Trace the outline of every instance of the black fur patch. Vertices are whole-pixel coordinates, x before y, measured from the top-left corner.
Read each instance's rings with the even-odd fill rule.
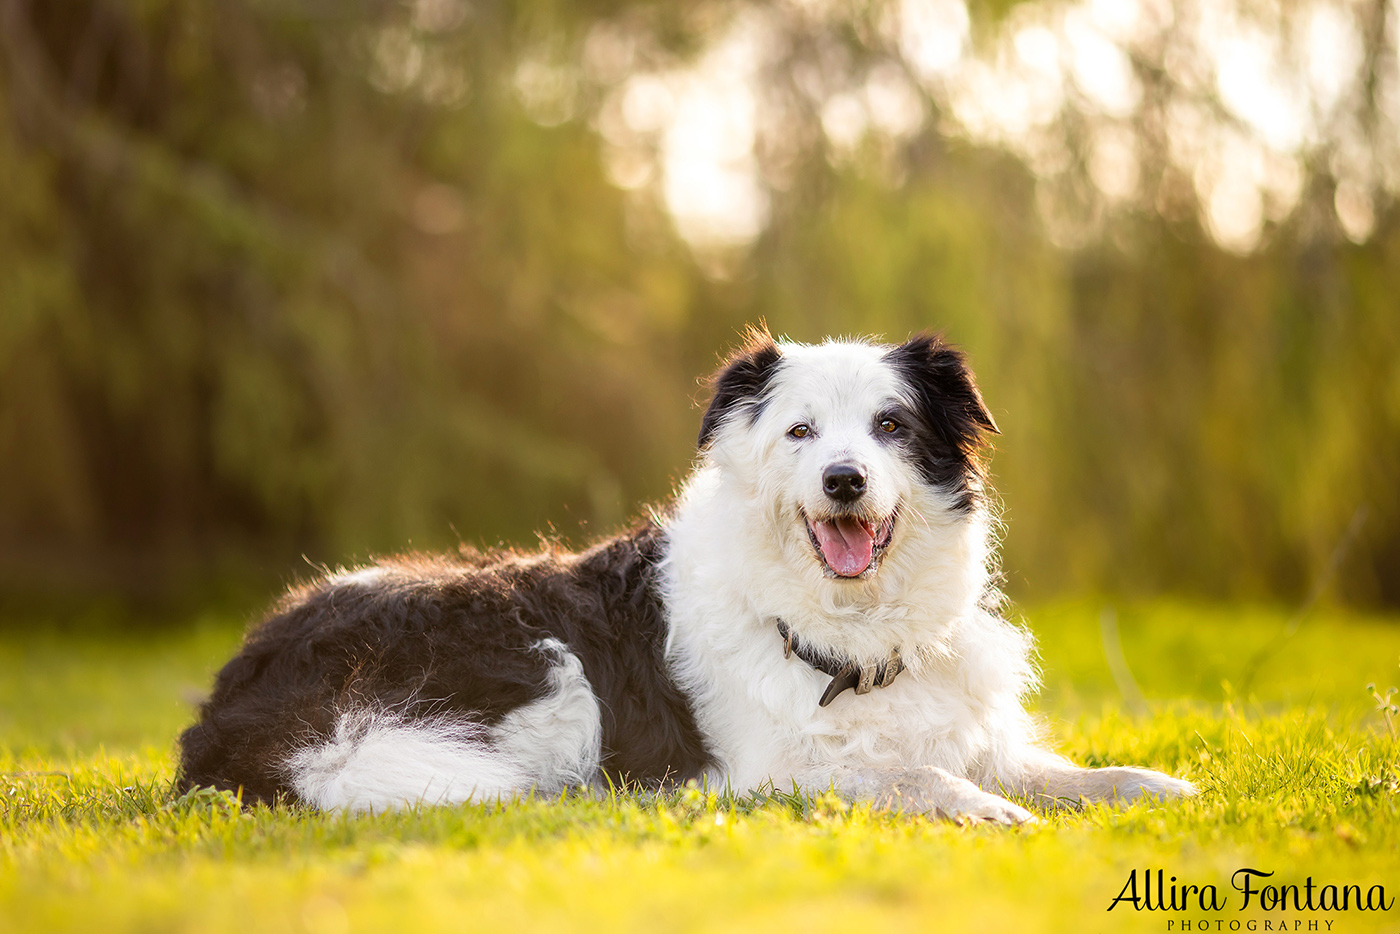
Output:
[[[666,546],[663,531],[649,523],[579,554],[466,554],[461,560],[412,556],[382,562],[384,577],[367,583],[320,582],[289,594],[273,616],[251,634],[239,654],[223,668],[197,722],[182,734],[181,790],[204,786],[243,791],[244,801],[296,800],[284,764],[292,751],[329,737],[339,713],[349,708],[392,709],[409,720],[451,713],[487,725],[545,694],[551,659],[531,647],[544,638],[557,638],[579,657],[602,711],[602,769],[611,779],[653,786],[697,776],[711,761],[686,697],[667,676],[662,654],[666,626],[653,574]]]
[[[909,388],[914,424],[905,439],[926,482],[955,494],[959,510],[971,509],[984,488],[986,479],[980,455],[987,434],[1000,432],[984,403],[974,377],[962,354],[944,344],[938,336],[922,334],[889,351],[885,357]]]
[[[761,412],[767,391],[782,356],[771,335],[764,329],[756,328],[749,331],[745,345],[731,355],[720,369],[710,380],[712,391],[711,400],[703,417],[697,446],[703,449],[712,439],[722,421],[740,410],[747,410],[751,423]]]

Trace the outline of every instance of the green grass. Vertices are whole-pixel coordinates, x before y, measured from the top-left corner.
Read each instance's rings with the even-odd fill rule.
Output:
[[[1040,639],[1045,685],[1039,704],[1060,749],[1084,764],[1140,764],[1187,776],[1203,788],[1199,798],[1176,804],[1049,814],[1036,826],[1012,830],[889,816],[835,799],[776,794],[735,800],[693,788],[658,797],[546,800],[357,817],[239,807],[226,796],[205,794],[177,800],[169,792],[174,737],[239,635],[237,624],[216,617],[197,621],[178,634],[63,634],[31,621],[8,619],[0,631],[0,931],[157,931],[768,930],[1179,931],[1183,922],[1256,922],[1353,932],[1397,930],[1400,912],[1241,911],[1229,875],[1244,865],[1277,873],[1270,881],[1384,885],[1389,899],[1400,895],[1400,745],[1364,685],[1400,682],[1400,620],[1322,613],[1282,640],[1288,615],[1264,610],[1157,603],[1117,609],[1123,653],[1147,702],[1144,709],[1125,705],[1104,656],[1097,604],[1052,606],[1026,614]],[[1152,868],[1197,885],[1214,884],[1230,899],[1222,912],[1105,910],[1133,870]]]

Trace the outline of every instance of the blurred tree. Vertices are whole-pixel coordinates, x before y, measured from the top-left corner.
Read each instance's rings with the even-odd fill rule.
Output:
[[[627,259],[618,195],[603,179],[585,127],[544,128],[525,118],[506,79],[534,10],[477,11],[464,29],[459,7],[408,9],[383,4],[97,3],[3,6],[4,116],[0,171],[9,180],[0,213],[4,258],[0,436],[0,536],[12,574],[136,571],[159,583],[163,569],[204,565],[232,551],[311,549],[319,554],[442,542],[453,524],[472,540],[527,533],[554,500],[607,522],[621,517],[620,468],[634,478],[660,472],[648,435],[629,431],[689,391],[660,360],[638,360],[629,374],[600,328],[642,328],[683,318],[689,264],[660,259],[639,272]],[[634,389],[670,381],[674,399]]]
[[[970,351],[1004,430],[994,468],[1005,503],[1010,584],[1018,594],[1104,588],[1296,599],[1323,572],[1360,509],[1367,520],[1341,567],[1343,596],[1400,606],[1400,238],[1394,207],[1399,89],[1392,6],[1314,0],[1263,11],[1230,3],[1141,3],[1127,20],[1110,4],[892,0],[867,4],[617,3],[180,0],[0,1],[0,573],[9,588],[91,582],[157,589],[249,559],[280,571],[297,551],[331,563],[390,548],[524,540],[539,526],[603,531],[667,492],[691,455],[700,375],[748,320],[800,338],[941,328]],[[1293,122],[1266,119],[1249,101],[1274,101]]]

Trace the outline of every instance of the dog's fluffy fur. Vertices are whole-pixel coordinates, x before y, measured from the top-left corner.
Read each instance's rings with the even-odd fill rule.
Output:
[[[713,397],[701,425],[699,462],[673,505],[658,518],[580,553],[467,553],[459,558],[405,557],[330,576],[292,592],[219,674],[213,695],[182,739],[182,784],[240,790],[245,800],[291,800],[326,809],[378,810],[628,782],[651,786],[695,778],[740,792],[769,786],[827,791],[911,811],[1017,824],[1032,815],[1003,794],[1040,804],[1190,794],[1190,784],[1139,768],[1081,769],[1041,746],[1022,701],[1035,684],[1029,635],[999,617],[985,476],[978,456],[986,434],[997,429],[961,356],[932,336],[891,347],[856,340],[797,346],[757,333],[713,378]],[[872,671],[898,656],[897,676],[817,704],[836,667]],[[780,619],[806,651],[787,653]]]

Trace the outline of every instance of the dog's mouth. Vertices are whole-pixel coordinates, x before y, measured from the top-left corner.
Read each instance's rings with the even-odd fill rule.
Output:
[[[897,512],[879,521],[852,515],[840,515],[825,519],[812,519],[803,513],[803,518],[809,537],[829,577],[853,579],[871,575],[878,569],[880,559],[891,540]]]

